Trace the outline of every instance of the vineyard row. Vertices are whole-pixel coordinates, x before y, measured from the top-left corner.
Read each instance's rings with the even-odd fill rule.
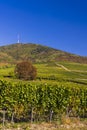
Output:
[[[6,111],[6,119],[8,120],[23,121],[37,121],[46,120],[44,121],[52,120],[56,120],[60,117],[59,116],[64,114],[68,116],[72,116],[77,117],[75,116],[83,117],[87,117],[87,87],[76,85],[71,86],[70,84],[66,85],[67,86],[58,84],[57,85],[47,84],[38,84],[34,85],[29,83],[15,83],[9,82],[2,80],[0,80],[0,120],[2,117],[2,111]]]

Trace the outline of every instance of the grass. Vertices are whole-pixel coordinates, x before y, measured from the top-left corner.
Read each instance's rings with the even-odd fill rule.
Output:
[[[13,124],[9,123],[5,124],[4,128],[9,130],[15,130],[19,129],[24,130],[87,130],[87,122],[83,121],[81,121],[77,118],[69,118],[64,117],[61,119],[61,123],[57,122],[53,122],[49,123],[50,122],[45,123],[47,122],[37,123],[29,123],[28,122],[26,123],[21,122],[23,123],[15,123]],[[3,129],[2,124],[0,124],[0,129]]]
[[[64,82],[63,83],[63,84],[67,84],[68,82],[70,83],[71,81],[71,84],[77,84],[75,83],[82,84],[86,84],[87,86],[87,65],[85,64],[70,63],[66,62],[68,63],[60,62],[59,64],[65,65],[64,66],[69,68],[69,69],[73,71],[69,71],[65,70],[59,66],[55,65],[57,64],[53,62],[54,63],[50,62],[52,63],[45,63],[35,64],[35,66],[37,69],[37,76],[36,80],[32,81],[23,81],[21,80],[21,82],[30,82],[35,84],[38,83],[42,83],[40,82],[45,83],[45,82],[48,83],[56,83],[56,84]],[[4,64],[2,65],[1,63],[0,68],[0,78],[6,80],[8,80],[14,82],[20,82],[19,78],[18,80],[14,75],[14,71],[15,67],[16,66],[12,65],[13,66]],[[78,70],[79,70],[79,72],[74,71],[74,68]],[[80,70],[80,68],[81,69],[81,73]]]
[[[72,70],[74,70],[79,71],[77,70],[83,71],[87,71],[87,64],[76,63],[72,62],[73,63],[67,62],[58,62],[63,65],[69,69]]]

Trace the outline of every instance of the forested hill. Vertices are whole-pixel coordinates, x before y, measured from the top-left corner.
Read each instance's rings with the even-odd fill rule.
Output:
[[[24,60],[28,60],[29,59],[33,61],[34,62],[46,62],[55,61],[53,62],[60,61],[67,61],[74,62],[83,63],[87,63],[87,57],[78,56],[70,53],[55,49],[45,46],[39,45],[40,44],[25,43],[27,44],[21,43],[17,43],[15,44],[14,44],[3,46],[0,47],[0,62],[5,62],[14,63],[18,61]]]

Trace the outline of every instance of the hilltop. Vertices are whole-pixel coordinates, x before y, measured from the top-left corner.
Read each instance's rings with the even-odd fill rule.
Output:
[[[1,46],[0,49],[0,60],[1,62],[14,63],[18,61],[24,60],[28,60],[28,59],[34,62],[44,62],[59,61],[67,61],[74,62],[83,63],[87,63],[87,57],[80,56],[73,54],[63,51],[59,50],[49,47],[38,44],[28,43],[16,43],[14,44],[7,45],[5,46]]]

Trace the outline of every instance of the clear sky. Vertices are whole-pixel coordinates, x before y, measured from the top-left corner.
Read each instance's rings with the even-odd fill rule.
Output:
[[[0,0],[0,46],[17,42],[17,36],[19,33],[20,37],[20,42],[25,43],[31,42],[32,43],[37,43],[55,48],[83,56],[87,56],[87,0]]]

